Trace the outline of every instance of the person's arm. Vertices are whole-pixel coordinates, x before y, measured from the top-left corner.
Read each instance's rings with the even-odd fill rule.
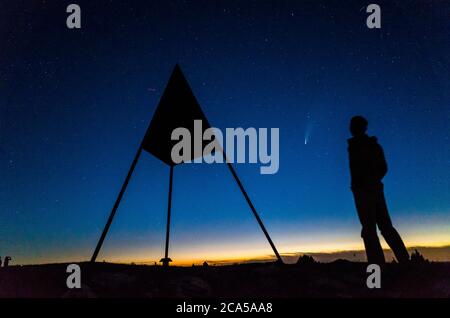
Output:
[[[378,170],[380,180],[383,179],[386,174],[387,174],[388,168],[384,153],[383,148],[379,145],[378,144],[376,148],[377,166],[377,172]]]
[[[352,151],[349,146],[348,151],[349,163],[352,186],[353,186],[360,183],[361,175],[361,171],[360,164],[356,158],[355,157],[354,151]]]

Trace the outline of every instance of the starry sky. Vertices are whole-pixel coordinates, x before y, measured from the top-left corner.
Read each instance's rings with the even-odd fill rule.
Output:
[[[386,196],[394,223],[408,245],[450,246],[450,3],[443,1],[377,1],[382,10],[382,29],[366,28],[366,7],[371,1],[195,1],[75,1],[81,6],[82,29],[70,30],[66,27],[66,6],[74,1],[5,0],[0,4],[0,256],[11,255],[14,263],[40,263],[89,259],[175,63],[179,63],[209,121],[216,127],[280,128],[280,169],[276,175],[261,175],[256,164],[236,164],[235,168],[274,241],[281,253],[338,251],[362,248],[359,225],[349,185],[347,154],[348,122],[353,115],[360,114],[369,118],[369,135],[376,135],[384,148],[390,170],[385,179]],[[179,165],[174,170],[171,258],[180,264],[208,260],[233,260],[270,257],[272,252],[225,164]],[[98,260],[153,262],[163,257],[169,168],[148,153],[143,153],[108,234]]]

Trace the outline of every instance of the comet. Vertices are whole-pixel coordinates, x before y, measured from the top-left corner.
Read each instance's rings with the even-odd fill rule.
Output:
[[[309,142],[311,132],[312,128],[312,125],[310,124],[308,124],[305,131],[304,141],[304,145],[307,145]]]

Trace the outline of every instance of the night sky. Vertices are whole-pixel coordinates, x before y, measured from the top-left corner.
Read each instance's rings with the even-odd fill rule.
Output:
[[[0,256],[11,255],[14,263],[34,263],[85,260],[90,258],[133,158],[175,64],[179,63],[209,121],[216,127],[280,128],[280,169],[276,175],[261,175],[256,164],[235,164],[235,168],[281,253],[314,252],[361,249],[360,227],[351,194],[347,155],[348,121],[354,115],[365,115],[369,121],[369,134],[377,136],[384,149],[390,169],[384,181],[387,199],[393,221],[407,244],[431,246],[450,244],[450,3],[442,1],[376,1],[382,8],[382,29],[367,29],[365,8],[370,1],[59,1],[5,0],[0,6]],[[227,168],[222,164],[187,165],[175,166],[173,196],[171,258],[180,263],[272,256],[271,249]],[[163,255],[169,167],[147,153],[143,153],[99,256],[98,260],[149,262],[158,261]],[[81,6],[82,29],[69,30],[66,26],[66,6],[74,2]]]

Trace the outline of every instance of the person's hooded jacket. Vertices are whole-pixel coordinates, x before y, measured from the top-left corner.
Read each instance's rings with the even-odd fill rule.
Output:
[[[382,147],[378,144],[376,136],[369,137],[369,136],[365,134],[360,136],[356,136],[348,139],[348,147],[351,178],[351,185],[352,189],[370,189],[382,187],[382,179],[386,174],[388,169],[384,154]]]

